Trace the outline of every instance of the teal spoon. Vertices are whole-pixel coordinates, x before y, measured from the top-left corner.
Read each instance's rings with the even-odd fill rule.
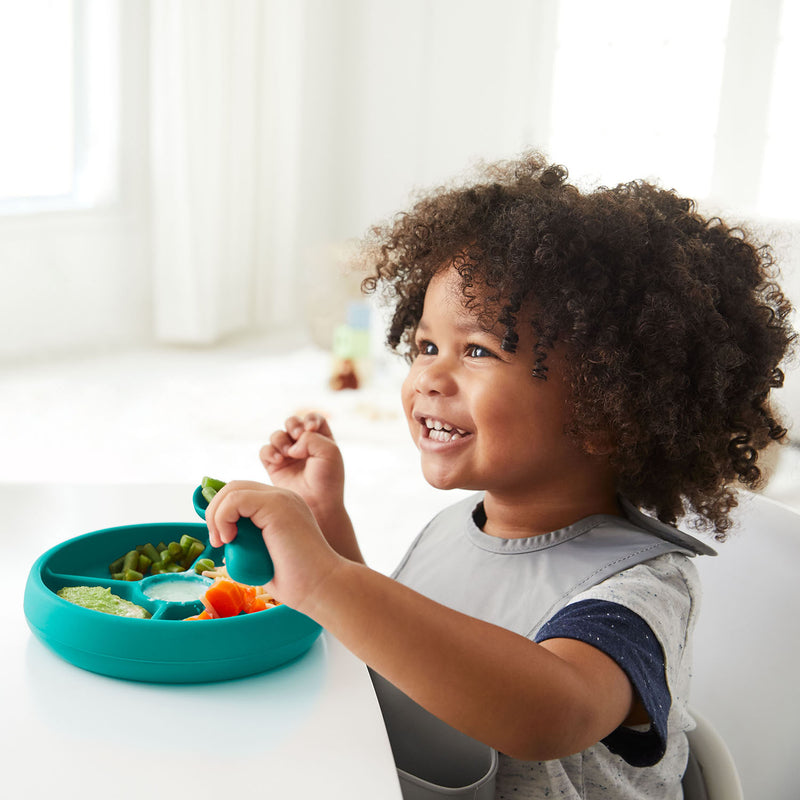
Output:
[[[274,573],[273,563],[263,539],[262,532],[249,518],[239,518],[237,525],[237,538],[224,546],[225,562],[228,574],[233,580],[244,584],[256,586],[262,585],[272,580]],[[202,487],[198,485],[193,494],[193,505],[198,515],[204,519],[208,502],[202,494]]]

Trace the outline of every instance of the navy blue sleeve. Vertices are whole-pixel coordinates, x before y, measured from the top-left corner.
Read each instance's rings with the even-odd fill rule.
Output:
[[[589,599],[565,606],[542,627],[535,637],[536,642],[557,638],[575,639],[596,647],[614,660],[626,673],[650,717],[651,724],[648,730],[640,731],[621,726],[601,741],[605,746],[633,766],[642,767],[651,766],[661,759],[666,749],[667,733],[667,720],[671,704],[671,697],[666,679],[665,660],[661,645],[647,623],[633,611],[619,604],[597,599]]]

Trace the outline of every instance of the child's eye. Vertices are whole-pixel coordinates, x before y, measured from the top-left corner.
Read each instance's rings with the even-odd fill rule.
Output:
[[[435,355],[439,352],[437,348],[432,342],[423,340],[417,344],[417,353],[420,355]]]
[[[482,346],[474,344],[467,346],[467,356],[474,358],[480,358],[495,357],[494,353]]]

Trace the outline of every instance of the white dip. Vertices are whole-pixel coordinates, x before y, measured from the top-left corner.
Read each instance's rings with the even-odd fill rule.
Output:
[[[209,584],[203,581],[192,578],[175,577],[177,578],[154,582],[145,588],[144,592],[149,598],[171,602],[189,602],[199,600],[208,588]]]

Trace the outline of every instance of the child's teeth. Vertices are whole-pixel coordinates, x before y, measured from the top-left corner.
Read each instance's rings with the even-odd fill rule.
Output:
[[[424,418],[424,423],[429,432],[428,437],[438,441],[446,442],[458,439],[468,434],[466,430],[452,426],[451,424],[438,420],[430,418]]]
[[[460,439],[461,437],[458,433],[445,430],[432,429],[429,434],[429,438],[436,441],[445,442],[451,442]]]
[[[425,418],[425,423],[426,427],[430,430],[435,430],[439,431],[443,430],[448,431],[453,431],[453,426],[440,420],[434,420],[430,418]],[[466,433],[463,430],[459,430],[460,433]]]

